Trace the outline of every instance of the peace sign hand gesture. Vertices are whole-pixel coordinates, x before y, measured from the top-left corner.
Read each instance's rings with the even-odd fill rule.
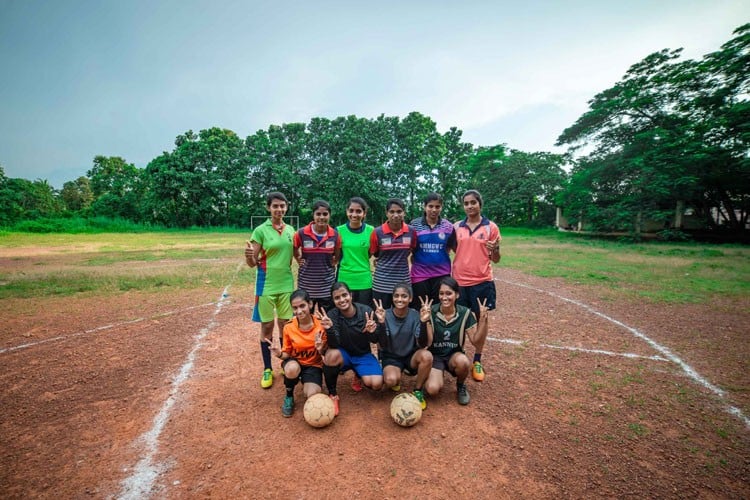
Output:
[[[324,332],[320,331],[316,333],[315,338],[314,344],[316,349],[318,352],[322,352],[324,349],[326,344],[323,340],[323,333]]]
[[[488,313],[489,309],[486,304],[488,299],[486,297],[483,302],[478,298],[477,297],[477,302],[479,306],[479,316],[478,320],[483,321],[487,321],[488,319]]]
[[[419,297],[421,305],[420,311],[420,320],[425,323],[430,321],[432,312],[431,309],[433,302],[432,298],[424,297]]]
[[[377,328],[377,324],[374,318],[375,313],[373,312],[367,313],[366,311],[365,316],[365,321],[366,319],[365,325],[362,332],[369,333],[374,333]]]
[[[377,321],[381,324],[385,323],[386,313],[385,309],[383,307],[382,300],[372,299],[376,306],[376,310],[374,312]]]
[[[333,324],[331,319],[327,315],[325,311],[321,306],[320,308],[316,302],[314,307],[314,311],[313,313],[316,318],[320,321],[323,328],[327,330],[332,328]]]

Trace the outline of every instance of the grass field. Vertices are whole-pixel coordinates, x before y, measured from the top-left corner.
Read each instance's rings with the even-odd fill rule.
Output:
[[[4,233],[0,238],[0,247],[5,264],[0,269],[0,298],[97,293],[119,293],[126,290],[154,290],[165,287],[189,289],[204,285],[206,281],[219,282],[228,279],[226,266],[215,264],[227,260],[242,261],[242,250],[248,233],[243,231],[165,231],[139,233],[63,234]],[[747,296],[750,292],[750,248],[736,245],[708,245],[692,243],[652,243],[636,244],[585,238],[572,234],[549,231],[511,230],[504,230],[501,266],[543,277],[561,278],[571,283],[605,286],[609,291],[608,299],[633,298],[655,302],[704,303],[716,297]],[[107,265],[124,261],[143,263],[173,262],[172,266],[139,267],[139,273],[131,274],[118,269],[108,272]],[[14,273],[12,264],[13,260],[35,258],[37,272]],[[74,265],[51,268],[44,264],[48,255],[71,256]],[[190,262],[190,266],[179,266],[178,262]],[[74,258],[83,253],[84,259]]]

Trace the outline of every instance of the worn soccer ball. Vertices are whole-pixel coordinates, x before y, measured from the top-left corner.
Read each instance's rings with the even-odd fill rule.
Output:
[[[307,423],[313,427],[320,428],[329,425],[333,420],[335,416],[334,411],[334,404],[330,397],[322,393],[317,393],[308,398],[304,405],[303,412],[304,418]]]
[[[392,401],[390,409],[391,416],[396,423],[403,427],[410,427],[415,425],[421,419],[422,411],[421,405],[418,399],[412,393],[399,393]]]

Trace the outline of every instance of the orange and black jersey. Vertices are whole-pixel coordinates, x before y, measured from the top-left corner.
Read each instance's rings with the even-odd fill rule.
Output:
[[[322,339],[325,346],[327,339],[326,332],[317,318],[313,317],[313,326],[308,330],[300,330],[298,319],[295,317],[284,326],[283,333],[283,345],[282,352],[287,353],[289,357],[295,359],[303,366],[313,366],[322,367],[323,361],[322,356],[315,347],[315,339],[319,332],[322,334]]]

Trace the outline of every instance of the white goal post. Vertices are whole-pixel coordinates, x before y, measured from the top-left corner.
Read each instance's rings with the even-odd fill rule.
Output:
[[[264,222],[269,218],[268,214],[264,215],[255,215],[251,216],[250,229],[253,230]],[[299,229],[299,216],[284,216],[284,222],[290,225],[296,229]]]

